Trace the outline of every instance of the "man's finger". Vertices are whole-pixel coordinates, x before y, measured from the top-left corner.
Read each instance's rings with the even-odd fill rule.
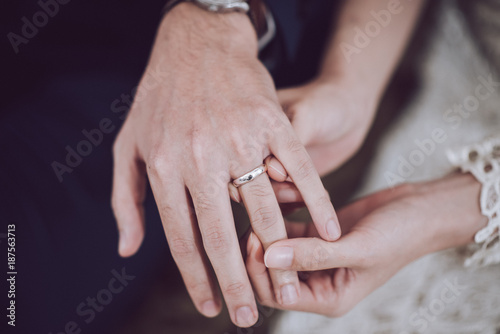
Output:
[[[278,136],[275,136],[276,140],[271,145],[272,152],[276,157],[284,166],[296,186],[299,190],[305,202],[319,233],[323,239],[331,241],[337,240],[341,236],[341,231],[335,211],[329,197],[311,160],[304,147],[293,133],[289,133]]]
[[[276,305],[274,298],[272,282],[269,276],[269,272],[264,263],[263,259],[264,251],[261,243],[253,232],[251,232],[247,241],[247,251],[246,264],[248,273],[258,300],[262,304],[268,306],[275,307]]]
[[[114,147],[114,159],[113,182],[111,203],[116,220],[120,236],[119,241],[119,254],[124,257],[130,256],[136,253],[140,246],[144,237],[144,214],[143,203],[145,195],[146,185],[146,180],[144,163],[137,159],[134,150],[124,147],[119,141]]]
[[[237,203],[241,203],[241,197],[237,188],[230,182],[228,185],[228,189],[231,199]]]
[[[210,187],[206,189],[198,188],[201,183],[189,189],[193,200],[205,250],[216,274],[219,284],[233,322],[240,327],[251,327],[258,319],[258,314],[253,293],[242,257],[233,219],[227,187]]]
[[[241,195],[249,216],[253,231],[262,243],[265,249],[278,240],[282,240],[287,238],[284,222],[280,209],[267,174],[263,174],[254,180],[248,183],[243,185],[239,188]],[[299,293],[299,286],[297,273],[293,271],[275,270],[271,270],[270,275],[273,285],[276,298],[279,304],[284,305],[294,304],[298,301]]]
[[[181,179],[167,178],[151,172],[150,177],[151,185],[162,221],[165,233],[173,258],[177,265],[189,294],[199,312],[209,317],[215,316],[220,312],[222,304],[217,289],[214,277],[212,276],[210,266],[204,252],[193,209],[189,205],[189,199]]]

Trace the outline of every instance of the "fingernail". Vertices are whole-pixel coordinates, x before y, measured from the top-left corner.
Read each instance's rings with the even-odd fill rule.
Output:
[[[293,284],[288,284],[283,286],[282,285],[280,292],[281,292],[281,296],[282,304],[285,305],[289,305],[297,303],[298,299],[298,296],[296,288]]]
[[[327,223],[326,227],[326,231],[328,236],[330,239],[331,240],[337,240],[340,236],[340,230],[337,223],[333,220],[329,220]]]
[[[292,264],[294,252],[293,254],[293,248],[289,247],[274,247],[270,249],[265,253],[264,261],[267,268],[289,268]]]
[[[246,306],[237,309],[236,314],[236,319],[235,319],[238,326],[248,327],[249,326],[253,325],[254,321],[254,317],[253,312],[252,312],[250,307]]]
[[[212,300],[211,300],[204,302],[202,305],[202,311],[205,316],[210,317],[215,317],[218,313],[218,309],[217,304]]]
[[[286,179],[287,177],[287,175],[282,172],[278,169],[272,165],[269,165],[270,169],[271,168]]]

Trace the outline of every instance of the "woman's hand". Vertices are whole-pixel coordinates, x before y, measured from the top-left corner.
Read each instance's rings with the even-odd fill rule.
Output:
[[[291,176],[309,208],[320,235],[327,240],[336,240],[340,235],[336,214],[312,162],[280,106],[272,79],[257,57],[257,40],[248,16],[241,13],[216,14],[205,11],[190,3],[181,3],[167,14],[160,27],[146,72],[140,83],[132,108],[114,144],[114,173],[112,202],[120,233],[119,253],[128,257],[139,249],[144,233],[143,203],[147,176],[151,185],[171,251],[195,305],[205,316],[216,316],[222,305],[210,266],[214,269],[233,322],[243,328],[256,323],[258,315],[254,297],[241,254],[231,210],[228,183],[255,168],[271,153],[278,158]],[[239,192],[249,214],[253,229],[265,248],[273,242],[287,238],[283,219],[268,176],[264,174],[240,187]],[[299,294],[297,274],[292,271],[272,270],[270,274],[276,299],[282,306],[296,302]],[[160,72],[160,80],[147,74],[152,71]]]
[[[374,0],[372,1],[345,1],[341,7],[333,27],[316,79],[310,83],[300,87],[283,90],[279,92],[280,101],[290,119],[300,139],[307,149],[320,175],[324,175],[334,170],[354,154],[361,145],[369,129],[379,102],[404,50],[425,1],[412,1],[400,6],[387,7],[387,0]],[[360,50],[354,47],[358,31],[372,22],[374,10],[380,11],[390,21],[390,25],[382,29],[377,37],[370,40],[370,44]],[[276,180],[286,179],[279,160],[273,159],[270,165],[276,167],[275,173],[270,176]]]
[[[357,94],[358,90],[346,83],[319,78],[303,86],[278,91],[279,100],[299,139],[305,146],[320,176],[326,175],[340,166],[356,153],[361,146],[372,124],[376,112],[377,98]],[[295,191],[293,182],[282,182],[291,179],[277,157],[269,157],[266,161],[270,178],[275,181],[273,185],[279,202],[303,201],[301,196]]]
[[[337,168],[355,154],[362,144],[371,126],[376,111],[377,99],[356,94],[357,90],[345,83],[320,78],[302,86],[278,91],[279,100],[297,135],[306,148],[321,176],[325,175]]]
[[[369,294],[384,283],[404,266],[423,255],[447,248],[459,246],[472,242],[474,234],[487,224],[487,218],[481,215],[478,200],[481,185],[470,175],[454,175],[441,180],[420,184],[398,186],[394,189],[385,190],[362,199],[341,210],[338,215],[344,234],[337,242],[329,242],[318,239],[316,230],[312,224],[287,223],[289,240],[276,242],[268,248],[265,254],[257,238],[250,236],[247,246],[247,267],[252,284],[260,302],[265,305],[284,309],[311,312],[334,317],[345,314]],[[301,295],[298,303],[287,308],[273,303],[268,272],[265,265],[269,268],[275,268],[301,271]]]

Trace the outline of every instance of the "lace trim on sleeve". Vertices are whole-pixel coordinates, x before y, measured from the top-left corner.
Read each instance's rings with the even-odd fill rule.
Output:
[[[486,216],[489,221],[487,226],[476,233],[475,238],[475,242],[481,246],[465,262],[465,267],[480,267],[500,263],[500,173],[500,137],[490,137],[479,143],[466,146],[458,150],[451,150],[447,152],[449,161],[455,166],[460,168],[463,173],[471,172],[482,185],[480,197],[480,205],[482,214]]]

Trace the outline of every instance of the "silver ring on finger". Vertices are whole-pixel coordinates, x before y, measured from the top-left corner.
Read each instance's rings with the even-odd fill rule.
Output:
[[[266,172],[267,172],[267,168],[266,164],[262,164],[251,171],[233,180],[233,185],[237,188],[243,185],[252,181],[259,176]]]

